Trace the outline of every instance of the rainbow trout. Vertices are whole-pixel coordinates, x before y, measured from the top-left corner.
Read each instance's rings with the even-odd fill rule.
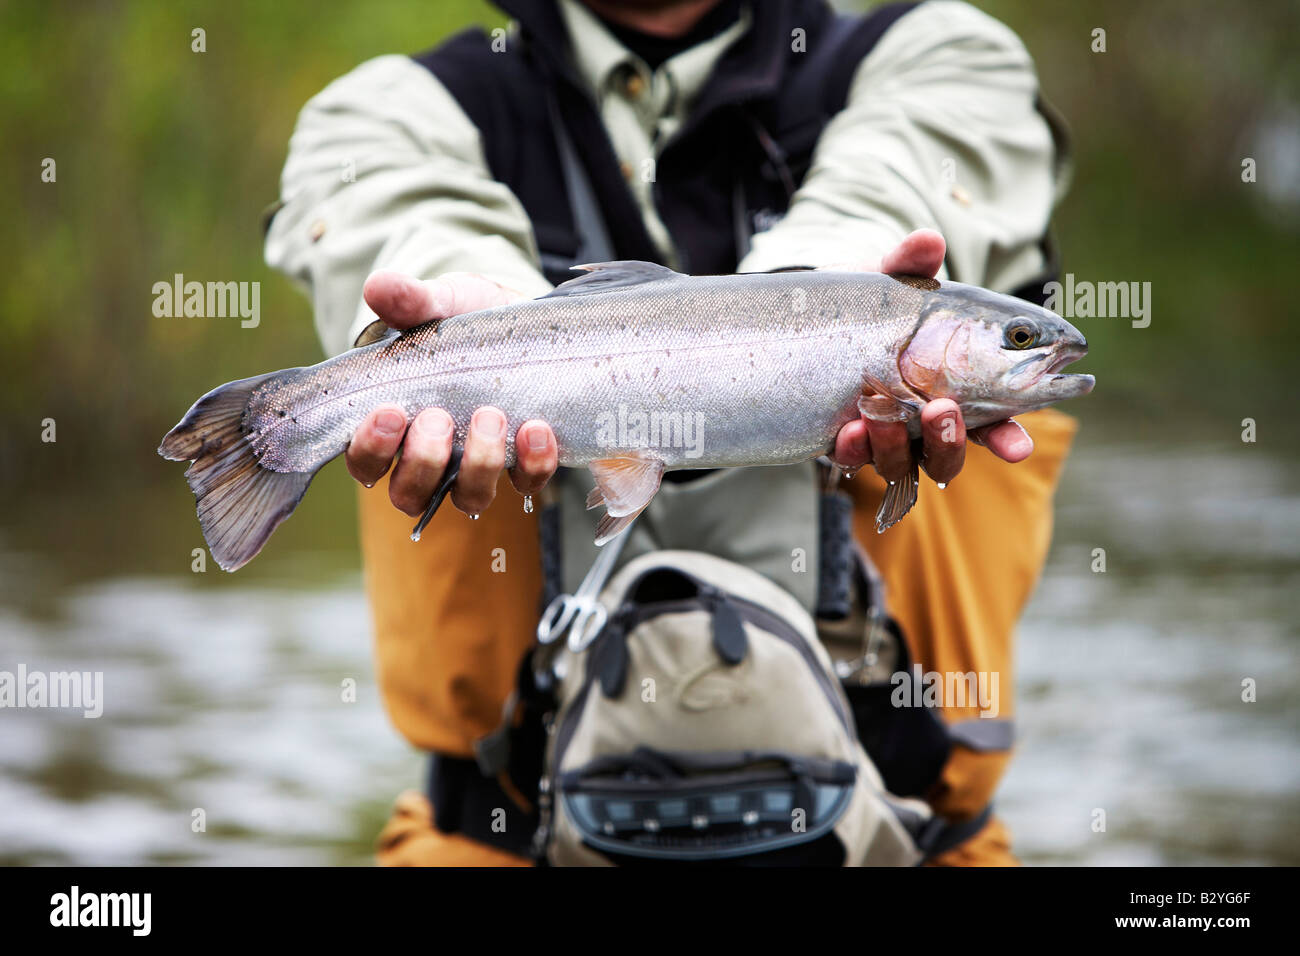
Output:
[[[954,282],[870,273],[819,271],[692,277],[646,262],[596,264],[543,297],[424,324],[400,333],[374,322],[351,351],[311,367],[283,370],[223,385],[199,399],[159,446],[165,459],[193,461],[186,473],[207,543],[219,566],[232,571],[249,561],[300,501],[316,471],[344,451],[361,420],[380,403],[397,403],[412,417],[427,407],[444,407],[455,421],[454,449],[462,445],[474,410],[492,404],[508,417],[506,465],[515,463],[514,435],[524,420],[545,419],[557,435],[560,465],[589,467],[596,485],[587,504],[607,509],[596,530],[599,545],[622,532],[651,501],[666,470],[794,463],[828,453],[841,426],[862,414],[875,421],[906,422],[915,439],[923,403],[943,396],[957,401],[970,428],[1091,392],[1093,377],[1060,371],[1087,352],[1084,336],[1056,314],[1019,299]],[[916,471],[888,487],[876,518],[879,531],[898,521],[917,501]]]

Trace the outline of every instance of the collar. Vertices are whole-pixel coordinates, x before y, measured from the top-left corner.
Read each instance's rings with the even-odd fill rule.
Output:
[[[770,97],[780,90],[791,31],[809,19],[810,7],[825,8],[825,0],[755,0],[749,7],[751,21],[747,29],[727,46],[713,65],[693,112],[699,117],[725,105]],[[587,89],[593,88],[585,74],[606,81],[609,69],[635,58],[583,7],[581,12],[595,21],[601,32],[624,58],[615,63],[612,51],[602,41],[580,55],[589,62],[585,68],[577,66],[578,56],[572,51],[569,33],[559,2],[577,3],[572,0],[494,0],[495,4],[518,22],[537,52],[573,82]],[[734,26],[713,40],[728,35]],[[683,51],[674,61],[692,51]]]
[[[748,31],[752,19],[747,5],[742,6],[739,20],[708,40],[685,49],[667,59],[654,71],[638,56],[627,48],[580,0],[557,0],[567,35],[573,39],[572,61],[580,77],[597,99],[614,84],[633,71],[649,82],[654,77],[666,76],[674,98],[690,105],[705,86],[715,66],[729,47]],[[662,90],[664,84],[655,84]]]

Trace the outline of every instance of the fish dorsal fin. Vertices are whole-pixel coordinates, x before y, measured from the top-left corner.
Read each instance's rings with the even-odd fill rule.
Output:
[[[544,297],[555,297],[601,293],[629,288],[652,282],[681,277],[680,273],[658,264],[635,260],[617,261],[579,265],[573,268],[587,273],[562,283]]]
[[[598,524],[595,543],[601,545],[621,533],[648,505],[659,489],[665,466],[663,460],[647,455],[634,453],[626,456],[595,460],[587,464],[597,485],[586,499],[588,509],[605,505],[606,513]]]
[[[352,344],[353,349],[362,348],[395,337],[400,334],[397,330],[389,326],[380,319],[376,319],[364,328]]]

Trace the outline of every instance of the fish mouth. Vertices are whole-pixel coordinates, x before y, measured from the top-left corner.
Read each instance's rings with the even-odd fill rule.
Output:
[[[1083,345],[1067,345],[1054,354],[1046,354],[1025,361],[1013,371],[1013,375],[1023,376],[1026,380],[1015,388],[1021,400],[1030,406],[1037,407],[1091,392],[1095,384],[1095,377],[1089,374],[1065,373],[1061,370],[1087,355],[1087,347]]]
[[[1050,397],[1050,401],[1058,401],[1091,393],[1095,385],[1095,378],[1092,374],[1072,373],[1063,373],[1062,370],[1074,362],[1086,356],[1087,352],[1086,346],[1072,346],[1064,349],[1043,372],[1032,386],[1039,394]]]
[[[1054,362],[1044,371],[1044,375],[1055,375],[1072,363],[1086,356],[1087,352],[1087,347],[1069,347],[1064,349]]]

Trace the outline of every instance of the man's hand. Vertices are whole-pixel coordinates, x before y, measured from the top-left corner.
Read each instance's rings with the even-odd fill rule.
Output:
[[[403,407],[385,404],[372,411],[358,427],[346,453],[347,469],[356,480],[370,487],[389,470],[400,447],[402,451],[389,483],[390,497],[395,507],[412,517],[420,514],[433,496],[450,458],[454,423],[445,409],[424,409],[409,424]],[[366,303],[390,327],[401,330],[433,320],[506,304],[523,296],[484,277],[467,273],[451,273],[426,282],[392,271],[378,271],[368,277],[363,292]],[[505,457],[507,420],[500,410],[486,405],[474,413],[465,442],[459,476],[450,494],[453,505],[469,515],[479,514],[492,502]],[[544,421],[530,420],[521,425],[516,436],[517,465],[510,472],[512,483],[521,494],[539,493],[557,468],[558,446],[552,430]]]
[[[984,445],[1003,460],[1014,463],[1024,460],[1033,451],[1033,442],[1027,432],[1014,420],[999,422],[967,432],[958,405],[947,398],[928,402],[922,410],[923,469],[937,482],[951,482],[964,465],[966,439]],[[879,423],[862,418],[844,425],[837,436],[833,459],[844,468],[855,469],[870,463],[885,480],[898,480],[906,476],[910,468],[912,454],[906,426],[902,423]],[[910,234],[877,264],[857,268],[864,270],[935,277],[943,262],[947,244],[935,230],[923,229]]]

